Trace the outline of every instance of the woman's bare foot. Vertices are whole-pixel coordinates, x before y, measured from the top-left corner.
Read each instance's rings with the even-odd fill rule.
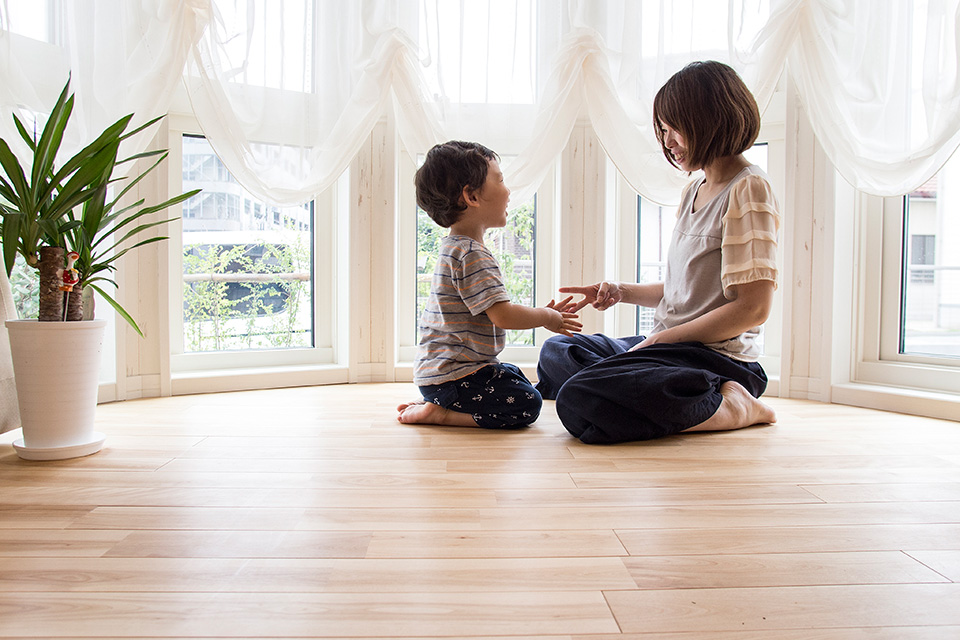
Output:
[[[722,384],[720,391],[723,398],[719,407],[712,417],[701,423],[684,431],[684,433],[694,431],[715,431],[739,429],[756,424],[764,424],[776,422],[776,416],[773,409],[756,399],[739,383],[732,381],[728,381]]]
[[[429,424],[449,426],[479,426],[470,414],[452,411],[431,403],[421,400],[403,404],[397,406],[398,414],[398,421],[405,424]]]

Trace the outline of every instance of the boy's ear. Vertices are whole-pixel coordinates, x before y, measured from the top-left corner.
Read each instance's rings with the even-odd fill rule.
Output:
[[[461,194],[461,198],[466,206],[476,206],[479,202],[476,190],[472,190],[469,186],[464,186]]]

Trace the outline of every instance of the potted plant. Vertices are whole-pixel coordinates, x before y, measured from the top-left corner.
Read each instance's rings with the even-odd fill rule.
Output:
[[[31,459],[59,459],[95,453],[102,447],[104,435],[93,431],[104,320],[84,320],[84,291],[96,290],[142,337],[142,331],[127,311],[101,286],[105,281],[117,287],[111,276],[119,258],[134,248],[167,239],[161,235],[150,235],[145,239],[134,239],[141,233],[164,225],[172,220],[142,222],[143,217],[180,203],[200,190],[181,194],[156,205],[144,206],[144,199],[122,207],[119,201],[167,157],[167,150],[153,150],[118,160],[121,143],[159,121],[159,117],[130,132],[126,130],[134,114],[121,118],[58,168],[55,163],[74,104],[68,79],[38,139],[31,136],[21,120],[14,114],[16,128],[32,155],[32,162],[22,166],[6,140],[0,139],[0,231],[4,264],[8,277],[18,255],[39,274],[39,311],[37,320],[7,320],[24,438],[13,444],[21,457]],[[114,175],[120,167],[145,159],[154,159],[145,171],[127,176]]]

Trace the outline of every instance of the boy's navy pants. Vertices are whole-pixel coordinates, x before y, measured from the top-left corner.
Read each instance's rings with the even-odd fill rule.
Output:
[[[443,384],[418,387],[424,400],[454,411],[470,414],[480,427],[492,429],[521,427],[531,424],[538,418],[542,405],[542,397],[518,367],[507,363],[499,363],[485,366],[469,376]]]

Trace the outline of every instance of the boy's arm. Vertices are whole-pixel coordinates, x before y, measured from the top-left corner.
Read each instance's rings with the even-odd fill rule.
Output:
[[[539,327],[543,327],[555,333],[569,336],[581,330],[582,324],[577,321],[578,314],[562,311],[570,303],[570,297],[558,303],[552,300],[547,306],[534,308],[505,301],[494,304],[486,310],[487,315],[495,325],[505,330],[523,330]]]

